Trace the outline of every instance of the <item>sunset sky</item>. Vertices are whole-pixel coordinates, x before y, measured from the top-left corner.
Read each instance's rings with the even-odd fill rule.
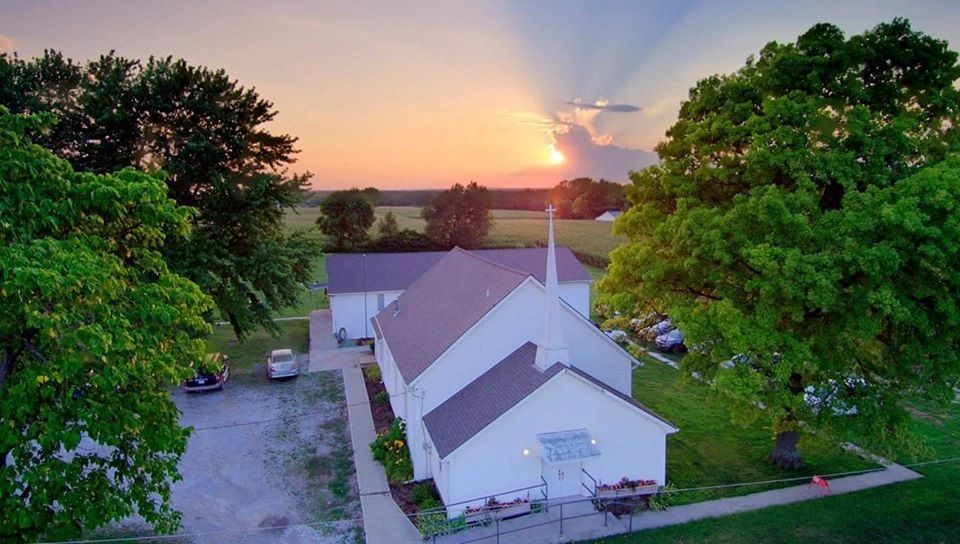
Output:
[[[954,50],[960,49],[960,1],[874,1],[773,2],[683,1],[563,2],[558,1],[322,2],[267,2],[3,2],[0,6],[0,49],[29,58],[51,47],[81,61],[113,49],[125,57],[172,56],[225,71],[275,103],[280,113],[272,129],[298,136],[301,153],[294,170],[310,170],[316,189],[374,185],[383,188],[426,188],[473,180],[491,186],[544,186],[578,175],[624,180],[626,173],[656,160],[650,151],[676,117],[680,101],[698,78],[734,70],[770,40],[790,41],[813,24],[828,20],[853,35],[896,16],[909,17],[915,28],[949,41]]]

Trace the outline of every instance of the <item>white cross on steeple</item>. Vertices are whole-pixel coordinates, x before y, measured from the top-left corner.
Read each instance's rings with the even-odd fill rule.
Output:
[[[555,363],[559,362],[569,364],[569,351],[563,339],[560,320],[560,307],[554,236],[553,219],[555,208],[550,204],[546,210],[548,214],[548,240],[545,285],[546,290],[545,321],[544,337],[538,345],[536,356],[536,366],[544,371]]]

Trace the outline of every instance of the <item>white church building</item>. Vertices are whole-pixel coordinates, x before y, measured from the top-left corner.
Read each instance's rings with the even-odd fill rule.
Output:
[[[376,336],[376,356],[395,415],[405,419],[415,481],[432,477],[451,517],[459,514],[467,506],[480,505],[487,496],[508,502],[521,494],[514,491],[526,488],[530,499],[588,496],[596,482],[614,483],[625,477],[665,483],[666,437],[678,429],[631,398],[632,370],[637,361],[560,296],[551,216],[544,280],[484,257],[481,253],[454,249],[443,256],[371,320]]]
[[[434,251],[430,252],[413,252],[354,254],[332,254],[327,257],[328,293],[332,317],[332,333],[346,339],[369,338],[374,337],[371,318],[399,297],[413,282],[441,260],[449,252]],[[592,278],[573,253],[567,247],[558,247],[556,251],[560,297],[582,314],[590,315],[590,290]],[[499,264],[532,275],[543,283],[546,266],[547,248],[513,248],[503,249],[474,250],[472,253]]]

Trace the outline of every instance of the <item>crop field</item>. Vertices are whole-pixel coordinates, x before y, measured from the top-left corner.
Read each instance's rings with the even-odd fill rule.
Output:
[[[609,261],[609,252],[625,240],[621,237],[614,236],[611,231],[612,223],[589,220],[557,220],[556,225],[556,240],[558,244],[569,246],[576,254],[587,257],[583,260],[595,265]],[[514,210],[493,210],[494,224],[487,241],[487,247],[524,247],[546,244],[547,231],[545,221],[546,216],[545,212]],[[409,228],[422,231],[425,226],[418,207],[378,207],[375,212],[378,219],[390,211],[394,213],[400,228]],[[319,213],[319,208],[298,208],[296,213],[287,213],[287,224],[292,227],[314,225]]]

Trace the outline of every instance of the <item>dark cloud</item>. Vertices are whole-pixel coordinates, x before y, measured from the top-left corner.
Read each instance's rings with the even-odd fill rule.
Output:
[[[565,103],[581,109],[585,109],[621,113],[629,113],[641,111],[641,108],[637,106],[626,104],[608,104],[603,101],[598,101],[594,103],[585,103],[578,101],[569,101]]]

